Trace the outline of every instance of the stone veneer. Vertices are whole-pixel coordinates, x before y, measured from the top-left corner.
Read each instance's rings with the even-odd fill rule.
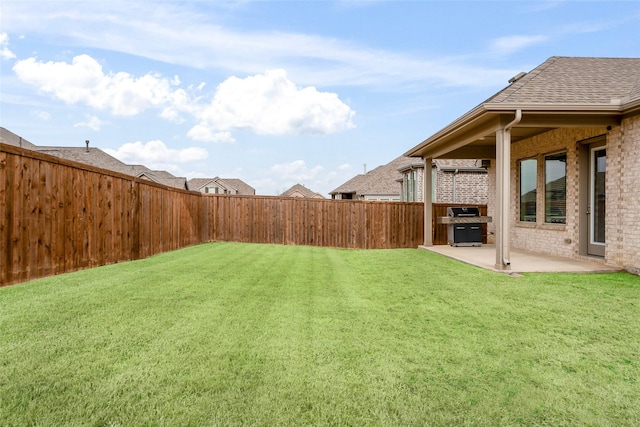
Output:
[[[640,116],[624,119],[621,125],[609,131],[604,128],[562,128],[553,130],[513,144],[511,150],[511,247],[552,255],[580,259],[587,258],[580,254],[579,205],[579,151],[581,141],[601,135],[606,135],[607,158],[606,163],[606,239],[604,263],[623,268],[636,273],[640,272]],[[563,151],[567,153],[566,195],[567,201],[566,224],[544,224],[544,155]],[[519,222],[519,159],[536,158],[538,162],[537,221],[533,223]],[[488,185],[489,190],[488,215],[495,217],[496,165],[493,159],[489,168]],[[494,242],[495,225],[491,222],[488,226],[489,242]]]

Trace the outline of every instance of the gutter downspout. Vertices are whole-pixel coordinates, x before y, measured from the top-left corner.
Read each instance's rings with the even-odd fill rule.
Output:
[[[520,108],[515,111],[515,118],[503,128],[498,130],[496,152],[498,162],[498,192],[500,199],[499,207],[500,215],[498,227],[500,228],[499,233],[500,241],[498,242],[496,267],[500,269],[510,269],[510,262],[509,245],[510,235],[509,231],[510,199],[510,153],[511,137],[510,130],[522,120],[522,112]]]
[[[513,121],[506,125],[504,129],[506,131],[510,131],[511,128],[520,123],[520,122],[522,118],[522,112],[519,108],[515,113],[515,117]]]

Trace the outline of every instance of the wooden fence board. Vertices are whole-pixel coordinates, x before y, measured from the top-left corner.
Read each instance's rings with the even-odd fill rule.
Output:
[[[10,244],[8,228],[10,224],[10,219],[12,219],[12,209],[9,209],[8,204],[8,189],[7,176],[7,153],[0,150],[0,247],[9,248]],[[8,249],[0,253],[0,286],[1,286],[8,281],[8,256],[10,252]]]
[[[24,200],[24,196],[26,183],[23,179],[23,167],[24,159],[19,158],[13,163],[12,186],[14,190],[14,221],[12,229],[12,245],[13,249],[12,266],[13,273],[17,280],[22,281],[27,280],[26,267],[26,253],[28,250],[28,241],[24,232],[27,226],[24,222],[27,215]]]

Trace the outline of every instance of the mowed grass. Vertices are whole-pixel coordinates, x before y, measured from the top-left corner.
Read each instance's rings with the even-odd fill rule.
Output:
[[[531,274],[519,279],[488,272],[420,250],[344,250],[324,248],[222,243],[200,245],[138,261],[82,271],[0,289],[0,425],[93,425],[97,426],[178,425],[609,425],[640,425],[640,278],[627,274]]]

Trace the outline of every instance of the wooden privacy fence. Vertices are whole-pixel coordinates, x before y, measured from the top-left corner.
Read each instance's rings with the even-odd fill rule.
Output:
[[[191,193],[156,185],[151,182],[73,162],[0,143],[0,286],[71,271],[128,260],[137,259],[200,242],[201,238],[198,221],[200,206],[198,198]]]
[[[414,248],[423,243],[423,205],[419,203],[397,203],[283,198],[260,196],[213,196],[166,187],[146,180],[100,169],[37,152],[0,143],[0,286],[101,265],[142,258],[202,242],[228,241],[326,246],[350,248]]]
[[[204,202],[203,223],[208,240],[322,246],[361,249],[386,248],[414,248],[423,243],[423,205],[419,203],[390,203],[344,200],[332,200],[254,196],[221,196],[203,195]]]

